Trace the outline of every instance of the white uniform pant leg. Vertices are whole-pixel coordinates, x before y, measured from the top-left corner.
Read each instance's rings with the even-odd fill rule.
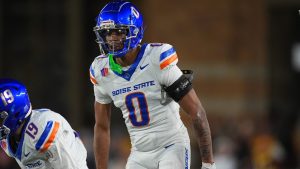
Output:
[[[149,152],[145,152],[133,151],[131,152],[126,165],[126,169],[157,169],[158,167],[158,157],[160,153],[160,152],[155,151]]]
[[[130,155],[127,162],[126,169],[190,169],[191,159],[191,154],[190,141],[188,133],[186,128],[182,127],[177,134],[178,134],[174,140],[174,142],[171,141],[167,146],[148,152],[143,152],[135,151],[133,150]]]
[[[146,168],[138,163],[134,161],[129,161],[126,165],[126,169],[149,169],[147,168]]]
[[[177,140],[174,144],[170,144],[166,146],[159,157],[159,169],[190,169],[191,159],[191,154],[190,141],[187,129],[184,127],[182,127],[179,132],[180,136],[181,139]]]
[[[163,153],[161,158],[159,162],[159,169],[190,169],[191,155],[190,146],[191,145],[182,143],[183,144],[176,144],[169,146],[171,147],[166,148],[165,152]]]

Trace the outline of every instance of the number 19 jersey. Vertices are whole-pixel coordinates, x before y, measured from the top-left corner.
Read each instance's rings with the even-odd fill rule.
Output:
[[[71,127],[67,121],[59,114],[52,111],[48,109],[36,109],[32,110],[32,114],[25,124],[22,133],[20,141],[15,150],[13,150],[9,137],[6,139],[0,141],[2,149],[10,156],[14,158],[22,169],[65,169],[69,168],[76,169],[87,169],[86,159],[87,157],[87,152],[77,133]]]

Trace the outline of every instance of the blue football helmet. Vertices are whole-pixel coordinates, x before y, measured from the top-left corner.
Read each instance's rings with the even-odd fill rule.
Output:
[[[96,41],[99,45],[101,54],[111,54],[115,57],[120,57],[124,56],[129,50],[134,48],[138,46],[141,42],[143,37],[144,30],[143,23],[143,19],[142,15],[136,7],[130,2],[119,0],[117,1],[109,2],[100,12],[97,18],[97,25],[93,28],[97,38]],[[116,48],[112,44],[108,44],[106,37],[108,35],[114,31],[119,34],[123,34],[127,36],[121,42],[123,43],[120,48]]]
[[[7,138],[8,134],[15,133],[22,123],[31,113],[31,105],[27,91],[25,86],[19,82],[15,80],[11,79],[0,79],[0,140]]]

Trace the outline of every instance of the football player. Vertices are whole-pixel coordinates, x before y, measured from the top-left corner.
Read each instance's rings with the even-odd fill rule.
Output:
[[[216,169],[213,158],[212,144],[209,124],[204,110],[192,86],[191,80],[181,72],[177,65],[178,57],[175,50],[172,45],[160,43],[150,43],[140,44],[142,40],[144,31],[142,14],[131,2],[119,1],[109,2],[100,12],[94,29],[100,49],[101,55],[95,58],[90,68],[90,80],[94,84],[95,106],[94,146],[96,165],[98,169],[108,169],[110,135],[111,103],[121,109],[130,136],[132,147],[131,152],[126,165],[126,169],[190,169],[191,155],[190,141],[187,129],[184,125],[180,117],[179,111],[180,105],[192,120],[200,150],[202,162],[202,169]],[[168,97],[165,97],[165,91]]]
[[[7,155],[14,158],[22,169],[38,169],[88,169],[86,162],[87,152],[77,132],[73,130],[69,123],[59,114],[47,109],[37,109],[33,110],[30,101],[27,91],[24,85],[17,81],[12,79],[0,79],[0,141],[2,149],[6,152]]]

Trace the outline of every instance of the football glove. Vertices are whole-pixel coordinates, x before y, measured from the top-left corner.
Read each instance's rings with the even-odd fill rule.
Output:
[[[201,169],[216,169],[216,167],[215,163],[211,164],[212,163],[206,163],[202,162],[202,166]]]

